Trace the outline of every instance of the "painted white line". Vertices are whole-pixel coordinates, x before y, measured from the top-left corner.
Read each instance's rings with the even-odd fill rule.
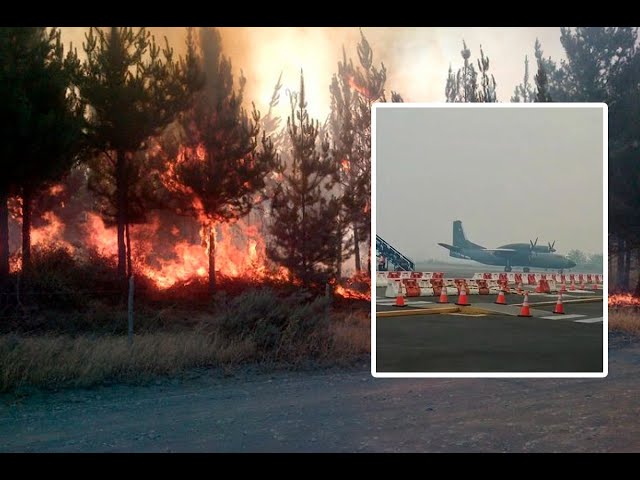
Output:
[[[584,317],[587,315],[575,314],[570,314],[568,315],[555,315],[540,317],[538,318],[553,320],[560,319],[564,319],[579,318]]]
[[[427,301],[410,301],[407,303],[412,304],[432,304],[435,302]]]
[[[592,323],[603,322],[603,317],[598,317],[600,318],[592,318],[581,320],[575,320],[576,323]]]

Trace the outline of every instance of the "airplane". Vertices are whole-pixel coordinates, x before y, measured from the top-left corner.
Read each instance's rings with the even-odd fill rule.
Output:
[[[562,255],[555,253],[555,241],[547,246],[538,246],[537,241],[528,243],[512,243],[493,249],[489,249],[469,241],[465,236],[461,221],[457,220],[453,222],[453,246],[444,243],[437,244],[449,250],[450,257],[473,260],[488,265],[504,266],[504,272],[511,272],[513,267],[522,266],[524,272],[529,272],[531,268],[558,269],[561,274],[564,269],[574,268],[577,264]]]

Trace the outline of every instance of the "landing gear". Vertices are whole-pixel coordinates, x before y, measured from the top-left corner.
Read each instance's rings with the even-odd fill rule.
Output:
[[[560,269],[559,272],[559,274],[563,274],[564,273],[563,269]]]
[[[506,272],[510,272],[512,271],[512,267],[509,265],[508,265],[504,267],[504,271]]]
[[[530,269],[528,267],[524,267],[523,270],[524,273],[529,273]]]

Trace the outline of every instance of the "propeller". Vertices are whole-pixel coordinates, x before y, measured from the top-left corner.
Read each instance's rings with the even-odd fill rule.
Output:
[[[555,239],[553,242],[548,244],[549,246],[549,252],[552,253],[556,251],[554,248],[555,243]]]
[[[537,244],[538,238],[538,236],[535,241],[536,242],[532,242],[530,239],[530,251],[533,252]]]

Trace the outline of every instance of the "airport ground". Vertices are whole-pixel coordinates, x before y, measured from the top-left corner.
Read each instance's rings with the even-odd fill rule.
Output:
[[[603,372],[604,305],[602,299],[602,290],[568,292],[563,295],[564,315],[555,315],[554,311],[557,294],[535,294],[532,287],[525,287],[530,291],[531,317],[520,317],[522,296],[506,294],[507,306],[495,305],[496,295],[468,295],[470,307],[455,309],[456,296],[450,297],[448,305],[441,305],[436,297],[415,297],[406,299],[406,308],[394,307],[395,299],[385,297],[385,288],[377,287],[376,292],[376,359],[378,372],[556,372]],[[491,271],[471,265],[451,266],[445,264],[446,269],[434,269],[428,271],[444,271],[446,278],[471,278],[475,272]]]

